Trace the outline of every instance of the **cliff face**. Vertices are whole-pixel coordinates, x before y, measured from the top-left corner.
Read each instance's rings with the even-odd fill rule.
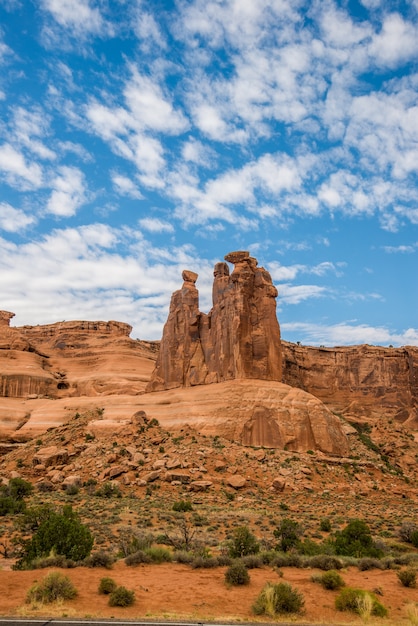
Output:
[[[282,376],[282,363],[279,326],[276,315],[276,303],[277,291],[268,272],[263,268],[257,266],[257,261],[244,250],[226,255],[225,260],[235,265],[231,275],[227,263],[217,263],[214,270],[213,297],[213,307],[207,316],[199,311],[198,291],[195,286],[198,275],[190,271],[183,271],[183,287],[172,295],[168,318],[164,328],[158,359],[147,390],[152,391],[249,378],[280,381]]]
[[[322,400],[327,406],[349,418],[377,418],[382,416],[391,417],[413,428],[418,428],[418,347],[386,348],[367,345],[330,348],[315,348],[282,342],[283,356],[283,382],[307,391]]]
[[[47,396],[51,398],[57,398],[86,395],[91,396],[117,394],[133,394],[142,393],[154,365],[154,352],[159,349],[155,344],[135,341],[128,337],[132,329],[130,325],[114,321],[105,322],[71,321],[39,326],[9,327],[13,313],[0,311],[0,397],[21,398],[36,396]]]

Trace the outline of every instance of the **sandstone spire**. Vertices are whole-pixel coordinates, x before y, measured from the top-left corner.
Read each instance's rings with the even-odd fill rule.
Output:
[[[160,351],[154,372],[146,391],[151,391],[237,379],[249,378],[280,381],[282,376],[280,330],[276,315],[276,303],[277,291],[268,272],[257,264],[257,260],[251,257],[247,251],[235,251],[225,256],[225,260],[235,265],[231,274],[226,262],[217,263],[214,268],[213,307],[207,315],[199,311],[198,292],[195,286],[198,274],[188,271],[183,272],[183,287],[172,295],[168,319],[164,328]]]

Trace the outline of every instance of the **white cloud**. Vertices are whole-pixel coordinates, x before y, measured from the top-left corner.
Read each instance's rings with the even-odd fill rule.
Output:
[[[201,260],[192,246],[156,248],[137,231],[125,229],[114,229],[104,224],[92,224],[86,227],[56,230],[32,243],[17,245],[0,238],[0,288],[3,306],[16,313],[15,325],[57,322],[64,319],[81,319],[86,320],[113,319],[130,323],[134,326],[133,337],[156,339],[161,337],[162,328],[167,316],[171,293],[182,285],[181,273],[184,268],[192,268],[202,275],[198,283],[204,306],[209,302],[211,291],[212,267],[207,261]],[[123,257],[119,251],[122,245],[128,253]]]
[[[0,229],[9,232],[20,232],[28,226],[35,223],[35,218],[21,210],[13,207],[9,204],[5,202],[0,202]]]
[[[76,214],[77,210],[83,205],[86,200],[86,190],[83,173],[75,167],[61,166],[58,170],[58,174],[52,181],[50,186],[53,190],[46,207],[46,212],[53,214],[59,217],[70,217]]]
[[[41,187],[43,182],[42,168],[36,163],[28,164],[23,154],[8,143],[4,143],[0,148],[0,172],[3,172],[7,182],[12,186],[22,189],[35,189]]]
[[[342,269],[346,264],[343,262],[334,263],[329,261],[325,261],[315,265],[311,266],[303,264],[296,264],[288,266],[283,265],[276,261],[274,261],[267,264],[267,268],[272,277],[273,281],[280,283],[282,281],[294,281],[299,274],[312,274],[318,276],[323,276],[328,273],[332,273],[338,277],[342,275]],[[315,292],[316,287],[313,286]],[[300,249],[307,249],[303,247]]]
[[[159,133],[171,134],[175,135],[184,132],[188,126],[188,122],[183,114],[175,110],[163,93],[160,86],[149,77],[140,74],[135,67],[131,66],[132,77],[125,84],[123,93],[127,108],[119,106],[112,108],[95,101],[88,104],[86,108],[86,115],[92,126],[92,130],[108,142],[114,153],[134,163],[139,170],[139,178],[143,185],[153,188],[163,188],[165,183],[160,176],[166,165],[162,142],[155,135]]]
[[[418,30],[417,25],[404,20],[398,13],[392,13],[385,18],[382,27],[381,32],[375,35],[369,47],[369,52],[379,66],[383,66],[394,67],[401,63],[417,57],[418,53]]]
[[[39,108],[34,110],[27,110],[22,107],[17,107],[14,112],[13,127],[13,131],[16,141],[42,159],[49,160],[55,160],[56,154],[39,139],[49,134],[49,119],[45,112]]]
[[[326,295],[327,288],[315,285],[290,285],[285,283],[277,285],[280,299],[284,304],[293,305],[301,303],[301,302],[311,298],[317,298]]]
[[[116,191],[122,195],[130,197],[136,199],[141,199],[144,197],[141,193],[138,188],[131,179],[126,176],[119,174],[116,172],[111,172],[111,177],[113,185]]]
[[[396,331],[392,331],[385,327],[375,327],[364,324],[360,324],[356,325],[345,322],[338,324],[324,326],[319,324],[300,323],[285,323],[281,324],[282,334],[284,340],[286,332],[299,334],[301,343],[315,345],[337,346],[367,344],[374,345],[418,345],[418,329],[410,328],[400,333]]]
[[[103,20],[99,10],[91,6],[90,0],[42,0],[42,4],[43,8],[51,13],[54,18],[62,27],[80,32],[100,33],[103,27]]]
[[[172,224],[166,221],[156,218],[144,218],[139,220],[139,224],[141,228],[149,232],[154,233],[174,233],[174,228]]]
[[[388,253],[399,253],[403,254],[408,253],[413,253],[417,251],[418,247],[418,242],[415,243],[411,245],[408,245],[402,244],[398,246],[383,246],[383,250]]]
[[[188,123],[181,111],[176,111],[173,107],[168,98],[164,95],[160,85],[147,76],[141,73],[133,66],[131,66],[132,76],[130,80],[126,83],[124,90],[124,96],[131,116],[129,122],[134,128],[151,130],[175,135],[184,132],[188,127]]]
[[[167,44],[159,26],[152,14],[147,12],[140,6],[139,6],[135,24],[134,25],[135,32],[137,36],[141,41],[142,47],[145,47],[146,50],[152,46],[155,45],[164,50],[167,48]]]

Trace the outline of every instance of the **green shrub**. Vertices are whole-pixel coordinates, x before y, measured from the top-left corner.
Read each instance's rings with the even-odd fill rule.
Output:
[[[330,532],[331,530],[331,523],[329,519],[330,518],[323,518],[320,523],[320,527],[319,527],[322,532]]]
[[[99,497],[110,498],[116,497],[121,499],[122,495],[120,488],[116,485],[110,482],[106,482],[99,489],[95,491],[94,495]]]
[[[70,579],[59,572],[51,572],[39,583],[34,584],[30,589],[27,595],[26,602],[36,602],[51,603],[58,600],[67,600],[75,598],[78,593]]]
[[[153,547],[146,548],[144,552],[150,558],[151,562],[155,563],[172,562],[172,553],[167,549],[162,547],[156,546],[151,546]]]
[[[277,529],[274,530],[273,534],[279,541],[276,549],[285,552],[298,547],[303,531],[299,523],[288,518],[284,518],[280,523]]]
[[[329,570],[320,576],[319,582],[325,589],[330,590],[335,590],[345,586],[345,582],[341,576],[337,571],[333,570]]]
[[[405,587],[413,588],[416,587],[416,577],[417,573],[415,569],[410,568],[397,572],[397,576],[401,584]]]
[[[356,519],[349,522],[345,528],[341,531],[336,533],[335,542],[335,551],[337,555],[342,555],[351,556],[359,558],[367,556],[374,557],[379,557],[383,555],[383,552],[377,548],[374,544],[369,527],[363,520]]]
[[[178,512],[185,512],[192,511],[193,507],[191,501],[187,500],[182,500],[178,501],[175,501],[173,505],[172,510]]]
[[[92,548],[94,539],[89,529],[81,523],[77,515],[73,511],[71,506],[64,506],[62,514],[49,510],[48,515],[40,523],[30,540],[28,540],[24,546],[24,553],[18,564],[21,569],[29,564],[38,557],[43,557],[51,554],[62,555],[69,559],[76,561],[82,560],[88,556]]]
[[[99,586],[98,591],[101,594],[108,595],[115,591],[117,587],[117,584],[112,578],[108,577],[104,577],[102,578],[101,578]]]
[[[313,556],[323,554],[323,544],[315,542],[309,538],[304,539],[306,540],[300,541],[297,545],[297,549],[300,554],[308,556]]]
[[[20,478],[13,478],[9,480],[7,485],[1,486],[0,491],[1,495],[13,497],[16,500],[21,500],[25,497],[29,495],[33,492],[33,488],[32,484],[25,480]]]
[[[109,598],[109,605],[113,607],[124,607],[131,606],[135,600],[135,596],[134,591],[128,589],[123,586],[118,586],[114,591],[110,593]]]
[[[31,494],[33,490],[33,486],[28,482],[20,478],[11,478],[7,485],[0,485],[0,516],[4,516],[10,514],[22,513],[27,508],[23,498]]]
[[[360,614],[362,602],[367,595],[371,601],[371,614],[378,617],[383,617],[387,615],[387,610],[379,601],[373,593],[360,589],[348,587],[342,589],[335,601],[336,609],[340,611],[348,611]]]
[[[256,600],[253,606],[253,612],[257,615],[267,615],[273,618],[284,613],[298,613],[302,612],[304,605],[304,599],[302,594],[295,589],[293,589],[289,583],[279,583],[277,584],[267,583]]]
[[[25,502],[22,500],[16,500],[10,496],[0,496],[0,516],[12,515],[14,514],[21,513],[25,510],[26,506]]]
[[[225,575],[225,582],[230,585],[245,585],[250,583],[250,577],[247,569],[243,562],[237,561],[226,570]]]
[[[416,530],[411,533],[411,541],[412,545],[416,548],[418,548],[418,530]]]
[[[247,555],[258,553],[260,548],[258,541],[254,535],[247,526],[236,527],[233,533],[233,537],[228,547],[229,555],[233,558],[240,558]]]

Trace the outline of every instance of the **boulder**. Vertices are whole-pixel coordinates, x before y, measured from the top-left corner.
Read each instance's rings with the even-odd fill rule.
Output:
[[[33,465],[43,465],[45,468],[51,466],[61,465],[65,465],[68,461],[69,456],[66,449],[55,446],[51,446],[39,449],[35,454],[33,458]]]
[[[234,475],[230,476],[229,476],[226,481],[229,486],[235,489],[239,489],[244,488],[247,482],[246,478],[241,475],[237,474]]]
[[[203,492],[209,490],[213,483],[211,481],[207,480],[195,480],[197,481],[192,481],[189,486],[189,490],[191,491],[198,492]]]

